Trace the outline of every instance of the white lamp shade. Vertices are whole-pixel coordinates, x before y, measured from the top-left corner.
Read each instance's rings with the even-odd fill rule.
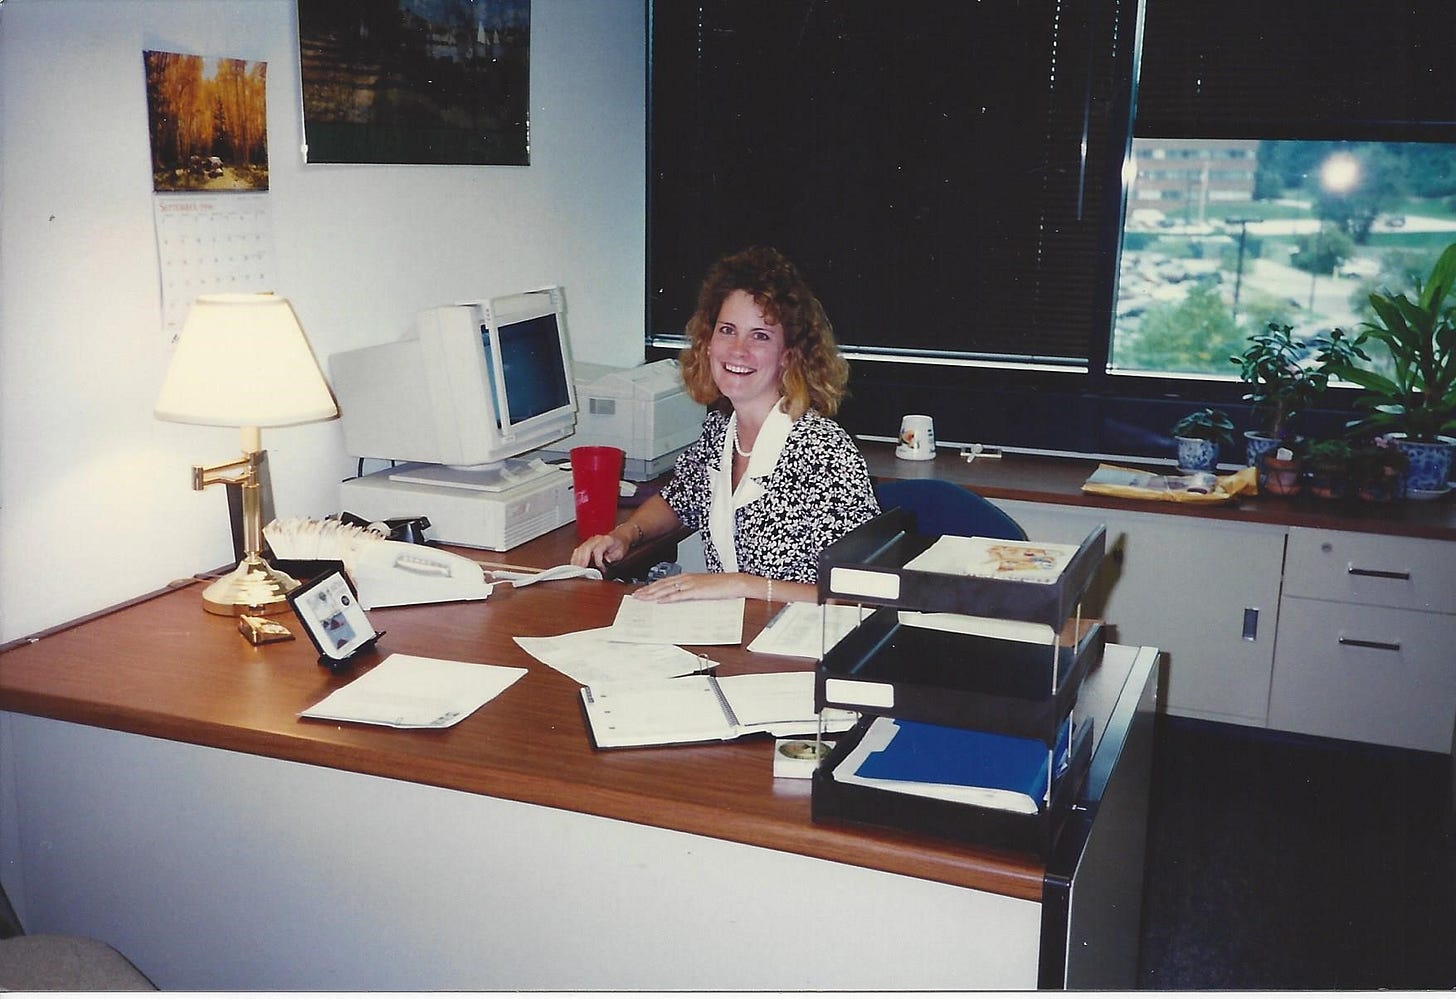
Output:
[[[166,421],[215,426],[246,427],[285,426],[336,417],[337,405],[288,300],[269,294],[220,294],[201,296],[192,304],[155,407],[155,416]]]

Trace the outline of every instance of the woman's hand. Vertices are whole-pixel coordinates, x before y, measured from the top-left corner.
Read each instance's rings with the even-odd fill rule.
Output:
[[[593,536],[580,543],[572,553],[571,564],[578,566],[593,566],[606,572],[609,563],[620,562],[634,547],[647,544],[682,527],[681,522],[670,506],[658,495],[653,495],[643,502],[630,517],[607,533]]]
[[[762,577],[741,573],[694,573],[669,576],[651,583],[632,594],[635,598],[653,602],[671,603],[681,601],[763,596],[765,591],[765,582]]]
[[[609,563],[620,561],[628,552],[631,546],[615,530],[611,533],[595,535],[578,545],[574,550],[571,557],[571,564],[582,567],[593,566],[605,572]]]

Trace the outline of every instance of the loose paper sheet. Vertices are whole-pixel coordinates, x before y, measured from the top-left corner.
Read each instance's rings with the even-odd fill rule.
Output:
[[[658,603],[637,599],[629,595],[623,597],[615,620],[611,628],[613,639],[620,642],[653,644],[694,645],[741,645],[745,604],[745,598]]]
[[[647,681],[683,676],[717,664],[674,645],[629,644],[613,641],[611,628],[599,628],[550,637],[515,637],[516,644],[536,659],[585,686],[607,683]]]
[[[485,665],[392,654],[368,672],[301,713],[301,717],[374,724],[400,728],[449,728],[494,698],[528,672],[523,668]]]

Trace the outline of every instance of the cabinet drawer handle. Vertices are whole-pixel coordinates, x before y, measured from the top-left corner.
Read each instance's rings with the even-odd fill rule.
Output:
[[[1368,569],[1359,568],[1352,564],[1347,567],[1348,575],[1359,576],[1409,581],[1412,574],[1408,571],[1399,571]]]
[[[1401,651],[1401,644],[1397,642],[1386,642],[1348,638],[1341,635],[1338,639],[1339,644],[1357,647],[1397,652]]]

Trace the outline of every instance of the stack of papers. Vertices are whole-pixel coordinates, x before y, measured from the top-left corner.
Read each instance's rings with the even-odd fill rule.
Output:
[[[858,626],[866,612],[862,606],[851,604],[820,604],[805,602],[791,602],[784,606],[749,645],[747,650],[754,653],[818,659]]]

